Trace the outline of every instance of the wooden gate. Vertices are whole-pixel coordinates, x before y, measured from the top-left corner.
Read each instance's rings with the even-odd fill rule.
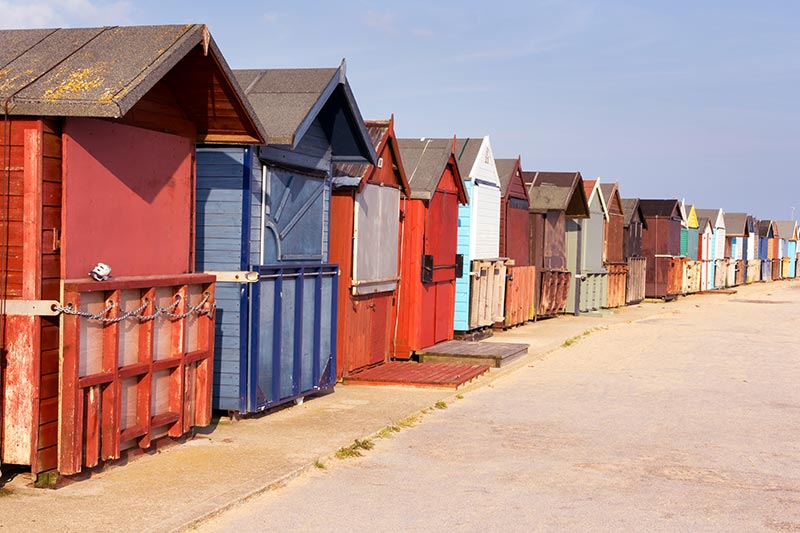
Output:
[[[499,259],[497,260],[473,260],[471,272],[470,307],[469,325],[470,329],[488,326],[504,320],[504,306],[507,268],[505,260]]]
[[[760,281],[761,277],[761,261],[757,259],[747,260],[746,269],[746,283],[752,283]]]
[[[100,282],[67,280],[63,284],[64,307],[85,313],[83,317],[68,311],[61,316],[62,335],[59,398],[59,472],[64,475],[78,474],[83,467],[94,467],[99,461],[119,458],[122,450],[133,447],[148,448],[155,439],[165,436],[178,437],[188,433],[193,426],[205,426],[210,423],[214,330],[214,276],[201,274],[189,274],[167,277],[142,277],[118,278]]]
[[[772,276],[772,281],[782,279],[782,260],[778,258],[776,260],[775,258],[771,260]]]
[[[255,412],[333,387],[336,380],[336,338],[338,266],[334,265],[262,265],[253,268],[258,274],[258,283],[250,284],[251,314],[249,321],[249,340],[250,352],[244,412]]]
[[[728,274],[727,267],[727,259],[715,259],[714,276],[714,288],[718,289],[726,287],[727,275]]]
[[[636,304],[644,300],[645,296],[646,272],[646,257],[630,257],[628,260],[628,274],[626,282],[626,301],[627,305]]]
[[[790,257],[783,257],[781,260],[782,267],[781,268],[781,275],[784,280],[790,277],[791,268]]]
[[[701,288],[702,268],[704,264],[700,261],[693,261],[687,258],[683,258],[683,286],[682,290],[683,294],[690,294],[699,292]]]
[[[580,295],[579,312],[589,312],[598,310],[607,305],[608,293],[608,283],[607,278],[609,274],[605,271],[595,271],[591,272],[585,272],[582,277],[580,285]]]
[[[607,308],[614,308],[626,305],[626,292],[628,273],[628,267],[627,263],[607,263],[603,266],[608,270]]]
[[[745,284],[746,266],[746,261],[740,259],[735,261],[735,276],[736,286]]]
[[[529,319],[551,317],[565,312],[567,304],[567,299],[572,276],[571,272],[558,270],[543,270],[541,274],[540,292],[538,309],[535,316],[530,316]]]
[[[536,278],[536,266],[508,266],[505,294],[505,313],[504,322],[495,325],[506,328],[525,323],[529,318],[533,310],[535,300]]]

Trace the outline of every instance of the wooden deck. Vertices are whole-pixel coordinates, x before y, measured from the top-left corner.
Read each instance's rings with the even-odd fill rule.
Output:
[[[489,371],[489,367],[484,365],[468,364],[423,363],[407,362],[389,362],[364,370],[344,378],[344,382],[348,384],[380,386],[393,385],[428,388],[456,389],[460,386]]]
[[[452,340],[422,349],[418,353],[421,363],[473,364],[484,365],[497,368],[507,364],[525,355],[530,345],[518,343],[474,342],[470,341]]]

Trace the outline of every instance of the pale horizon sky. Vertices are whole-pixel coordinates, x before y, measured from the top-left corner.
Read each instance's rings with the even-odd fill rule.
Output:
[[[619,180],[622,197],[681,198],[698,207],[750,212],[760,218],[789,219],[793,205],[800,215],[800,30],[800,3],[788,0],[767,2],[731,1],[664,2],[537,0],[522,2],[421,2],[258,2],[54,0],[0,0],[0,28],[64,27],[141,24],[206,23],[231,68],[333,67],[346,57],[348,77],[364,118],[385,118],[394,112],[398,134],[405,137],[490,136],[495,157],[521,157],[526,170],[579,170],[586,179]]]

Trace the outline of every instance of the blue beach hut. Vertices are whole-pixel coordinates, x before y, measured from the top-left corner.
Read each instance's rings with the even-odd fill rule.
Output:
[[[336,375],[336,332],[338,267],[328,263],[332,164],[342,162],[376,164],[375,152],[345,75],[344,61],[339,68],[311,69],[242,70],[233,72],[268,135],[268,144],[260,146],[207,146],[197,149],[197,206],[196,269],[216,274],[218,314],[215,341],[213,408],[245,413],[263,410],[334,386]]]

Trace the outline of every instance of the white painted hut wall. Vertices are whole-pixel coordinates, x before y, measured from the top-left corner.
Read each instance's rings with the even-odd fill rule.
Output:
[[[471,236],[472,259],[480,259],[497,258],[499,254],[499,237],[501,194],[499,182],[499,177],[493,156],[488,135],[483,140],[475,162],[472,167],[469,178],[474,183],[473,195],[470,199],[472,213],[473,229]]]

